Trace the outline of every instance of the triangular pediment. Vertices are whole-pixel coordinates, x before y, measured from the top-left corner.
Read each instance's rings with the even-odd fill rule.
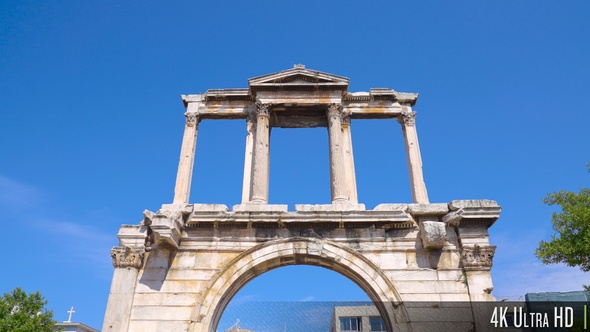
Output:
[[[323,72],[307,69],[302,65],[295,65],[294,68],[253,78],[249,79],[249,87],[251,92],[269,89],[274,90],[285,88],[286,89],[298,89],[296,88],[308,89],[312,87],[333,90],[341,90],[346,91],[348,87],[349,82],[348,78]]]

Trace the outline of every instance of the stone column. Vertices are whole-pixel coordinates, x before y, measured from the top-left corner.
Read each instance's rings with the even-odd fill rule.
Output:
[[[348,198],[351,203],[358,203],[358,199],[357,192],[355,170],[353,152],[351,134],[350,123],[351,121],[350,112],[342,112],[342,146],[344,154],[347,192],[348,192]]]
[[[271,104],[264,104],[256,102],[256,125],[255,138],[252,175],[252,182],[251,203],[262,204],[268,204],[269,179],[269,172],[270,168],[269,157],[269,146],[270,132],[269,119],[271,108]]]
[[[421,203],[425,204],[429,203],[427,192],[423,176],[422,167],[422,163],[416,128],[415,119],[416,113],[412,111],[409,106],[403,106],[404,111],[398,116],[398,121],[402,126],[406,150],[413,201],[415,203]]]
[[[242,199],[242,204],[250,202],[251,198],[252,186],[253,156],[254,152],[255,134],[257,126],[256,125],[256,119],[257,117],[255,112],[248,112],[246,120],[247,122],[247,126],[246,147],[245,151],[244,172],[243,182]]]
[[[339,203],[348,203],[348,194],[346,184],[346,173],[345,168],[344,153],[342,149],[343,136],[342,129],[342,105],[333,103],[333,104],[328,105],[327,115],[328,121],[329,143],[330,147],[330,159],[331,181],[332,204]]]
[[[189,111],[185,113],[186,118],[186,122],[182,144],[179,164],[175,188],[175,193],[173,203],[175,204],[179,204],[183,203],[188,204],[189,200],[195,154],[197,136],[199,120],[199,116],[198,112],[192,112],[190,109],[191,103],[189,106]]]
[[[127,331],[129,326],[135,290],[137,284],[138,272],[143,265],[145,250],[145,245],[148,231],[146,226],[140,226],[122,225],[118,233],[119,243],[119,247],[113,247],[111,251],[112,262],[115,268],[103,324],[102,331]]]

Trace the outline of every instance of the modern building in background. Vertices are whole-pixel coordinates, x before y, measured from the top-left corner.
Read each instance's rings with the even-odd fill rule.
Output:
[[[63,332],[101,332],[98,330],[93,328],[82,323],[76,322],[61,322],[63,323],[59,323],[55,324],[56,329],[61,328]]]
[[[101,332],[93,328],[82,323],[78,322],[72,322],[72,317],[75,312],[73,305],[68,312],[69,316],[67,321],[56,323],[55,326],[56,331],[60,329],[64,332]]]
[[[371,305],[365,306],[335,306],[331,321],[330,332],[360,331],[365,332],[383,332],[387,331],[384,322],[375,306]]]

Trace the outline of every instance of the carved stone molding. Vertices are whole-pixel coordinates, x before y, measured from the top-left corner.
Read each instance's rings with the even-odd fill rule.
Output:
[[[402,112],[398,117],[397,119],[399,123],[403,125],[414,126],[415,124],[415,122],[416,112]]]
[[[482,246],[476,245],[471,247],[463,247],[462,250],[461,259],[463,266],[466,271],[475,270],[490,270],[492,266],[496,246]]]
[[[184,114],[186,118],[186,122],[188,126],[198,126],[199,120],[199,113],[191,112],[186,112]]]
[[[114,267],[131,268],[141,268],[143,264],[143,259],[145,251],[144,249],[134,249],[127,247],[113,247],[111,251],[112,262]]]
[[[258,116],[262,116],[268,118],[269,118],[270,114],[270,109],[271,111],[272,104],[257,102],[256,103],[256,112]]]
[[[168,205],[165,209],[164,207],[155,213],[148,210],[144,210],[144,223],[150,227],[156,244],[161,248],[177,249],[179,245],[182,231],[184,225],[183,214],[189,214],[184,211],[183,212],[184,206],[180,205]]]

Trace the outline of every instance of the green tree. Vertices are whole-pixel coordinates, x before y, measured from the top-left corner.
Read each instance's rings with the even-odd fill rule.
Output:
[[[43,307],[48,303],[38,291],[29,295],[21,289],[17,287],[10,293],[4,294],[0,300],[0,332],[51,332],[55,331],[54,326],[56,322],[53,319],[53,312]]]
[[[548,194],[543,203],[550,205],[556,205],[560,206],[562,211],[553,213],[552,218],[553,227],[556,232],[551,238],[550,242],[541,241],[536,251],[536,255],[544,264],[559,263],[564,263],[570,266],[579,266],[582,271],[586,272],[590,271],[590,188],[583,188],[578,192],[561,191]],[[590,171],[590,163],[587,163],[588,170]]]

